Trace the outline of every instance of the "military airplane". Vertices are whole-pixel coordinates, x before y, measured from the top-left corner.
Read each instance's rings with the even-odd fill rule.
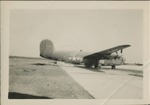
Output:
[[[47,40],[49,39],[45,39],[41,41],[40,46],[40,56],[46,58],[58,61],[62,61],[67,63],[78,64],[84,64],[85,66],[85,67],[89,68],[93,67],[97,69],[101,69],[101,66],[111,66],[112,69],[115,69],[117,65],[123,65],[125,61],[122,54],[124,48],[130,47],[130,45],[122,45],[114,47],[109,49],[94,53],[85,52],[81,51],[77,52],[63,51],[56,51],[52,42],[53,41]],[[121,54],[121,55],[118,54],[118,50]]]

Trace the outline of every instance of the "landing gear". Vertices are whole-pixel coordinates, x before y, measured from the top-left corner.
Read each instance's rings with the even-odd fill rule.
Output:
[[[116,69],[115,65],[112,65],[111,67],[112,69]]]
[[[94,64],[94,68],[98,70],[102,69],[101,68],[101,64],[98,62]]]
[[[98,62],[94,64],[92,63],[86,63],[84,64],[86,68],[92,68],[94,65],[94,68],[100,70],[101,68],[101,64],[99,64]]]
[[[98,63],[95,63],[94,66],[95,69],[99,68],[98,67]]]
[[[88,63],[85,63],[85,67],[88,68],[90,68],[92,65]]]

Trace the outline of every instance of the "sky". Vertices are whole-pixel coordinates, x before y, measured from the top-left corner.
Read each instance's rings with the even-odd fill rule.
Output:
[[[39,57],[39,48],[40,42],[44,39],[48,39],[52,41],[56,50],[69,51],[78,51],[82,50],[84,52],[93,52],[93,53],[97,52],[113,47],[120,45],[126,44],[130,44],[131,47],[124,49],[123,53],[125,58],[127,62],[136,63],[142,63],[143,37],[143,11],[139,9],[138,10],[108,9],[78,10],[74,9],[56,9],[50,10],[52,9],[31,10],[15,9],[10,11],[10,23],[9,28],[10,32],[9,41],[10,55],[17,56],[35,57]]]

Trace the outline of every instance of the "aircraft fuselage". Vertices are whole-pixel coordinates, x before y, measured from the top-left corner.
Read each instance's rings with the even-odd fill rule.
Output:
[[[93,53],[85,52],[75,52],[71,51],[73,52],[69,51],[55,51],[50,55],[46,56],[42,56],[41,54],[41,58],[42,57],[58,61],[62,61],[67,63],[78,64],[86,64],[84,63],[89,64],[90,62],[90,67],[93,66],[96,61],[92,60],[91,61],[84,59],[84,55],[85,56]],[[103,66],[109,66],[116,65],[120,65],[124,64],[124,60],[125,61],[123,57],[122,56],[112,55],[110,59],[103,59],[99,60],[99,64],[101,64]]]
[[[123,54],[119,55],[117,51],[121,49],[121,53],[122,53],[122,49],[126,47],[129,47],[129,45],[125,45],[119,46],[106,50],[96,53],[85,52],[79,51],[80,52],[66,51],[56,51],[54,48],[54,47],[53,43],[49,40],[45,39],[47,40],[43,40],[40,44],[40,56],[46,58],[58,61],[62,61],[67,63],[78,64],[84,64],[86,68],[87,67],[92,67],[94,66],[96,68],[101,68],[101,66],[112,66],[113,69],[115,69],[115,65],[120,65],[124,64],[124,60],[125,61],[122,55]]]

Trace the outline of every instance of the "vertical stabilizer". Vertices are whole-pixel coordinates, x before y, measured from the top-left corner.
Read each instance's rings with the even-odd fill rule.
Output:
[[[47,39],[43,40],[42,40],[40,44],[40,56],[43,57],[48,57],[46,58],[51,57],[52,54],[54,50],[54,46],[52,42],[53,41],[51,41]]]

